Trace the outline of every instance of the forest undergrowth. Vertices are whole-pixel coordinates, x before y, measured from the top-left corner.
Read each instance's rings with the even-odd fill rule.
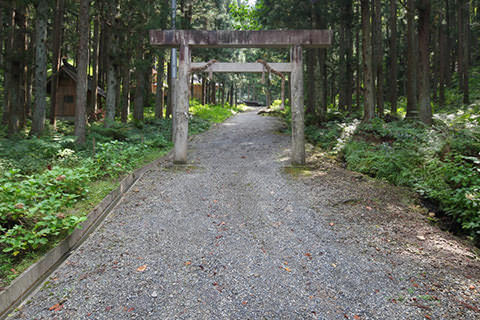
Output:
[[[77,225],[86,219],[86,214],[111,191],[116,188],[121,177],[167,153],[172,146],[171,139],[171,119],[155,119],[154,114],[146,109],[146,121],[125,124],[117,122],[110,128],[105,128],[101,122],[89,125],[87,144],[83,147],[78,147],[73,136],[73,123],[59,121],[56,131],[51,130],[39,138],[31,137],[21,134],[15,139],[6,139],[6,133],[0,133],[0,288],[4,287],[41,256],[75,229]],[[207,130],[213,123],[222,122],[236,112],[243,110],[242,106],[234,107],[214,105],[201,105],[196,101],[192,101],[190,111],[189,134],[197,134]]]

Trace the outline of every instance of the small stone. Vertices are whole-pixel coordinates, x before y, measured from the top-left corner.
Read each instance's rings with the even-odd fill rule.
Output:
[[[418,235],[417,238],[419,240],[424,241],[427,239],[422,235]]]
[[[151,294],[151,297],[156,298],[158,297],[158,295],[157,291],[153,291]]]

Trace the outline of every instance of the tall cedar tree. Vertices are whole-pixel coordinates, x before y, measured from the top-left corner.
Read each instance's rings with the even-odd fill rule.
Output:
[[[86,143],[86,129],[87,91],[87,73],[89,53],[88,45],[89,43],[89,14],[90,0],[80,0],[78,20],[79,41],[78,44],[78,63],[77,74],[76,93],[75,124],[75,131],[74,129],[77,144],[82,145]]]

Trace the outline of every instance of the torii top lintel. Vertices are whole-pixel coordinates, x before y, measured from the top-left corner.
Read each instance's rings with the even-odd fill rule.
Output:
[[[219,47],[244,48],[286,48],[297,45],[307,48],[326,48],[332,43],[332,30],[273,30],[251,31],[240,31],[220,30],[214,31],[192,30],[150,30],[150,44],[166,47],[179,47],[182,43],[191,47],[208,47],[212,48]]]

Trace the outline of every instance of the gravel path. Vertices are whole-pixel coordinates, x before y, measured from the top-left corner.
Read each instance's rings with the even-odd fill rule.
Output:
[[[328,161],[324,156],[310,152],[309,167],[303,170],[288,168],[289,136],[276,133],[282,124],[275,118],[258,116],[252,111],[236,116],[193,140],[189,155],[192,164],[184,167],[163,166],[146,174],[132,189],[102,225],[52,276],[42,289],[11,317],[18,319],[346,319],[480,319],[480,263],[471,248],[429,224],[405,191],[344,170]]]

